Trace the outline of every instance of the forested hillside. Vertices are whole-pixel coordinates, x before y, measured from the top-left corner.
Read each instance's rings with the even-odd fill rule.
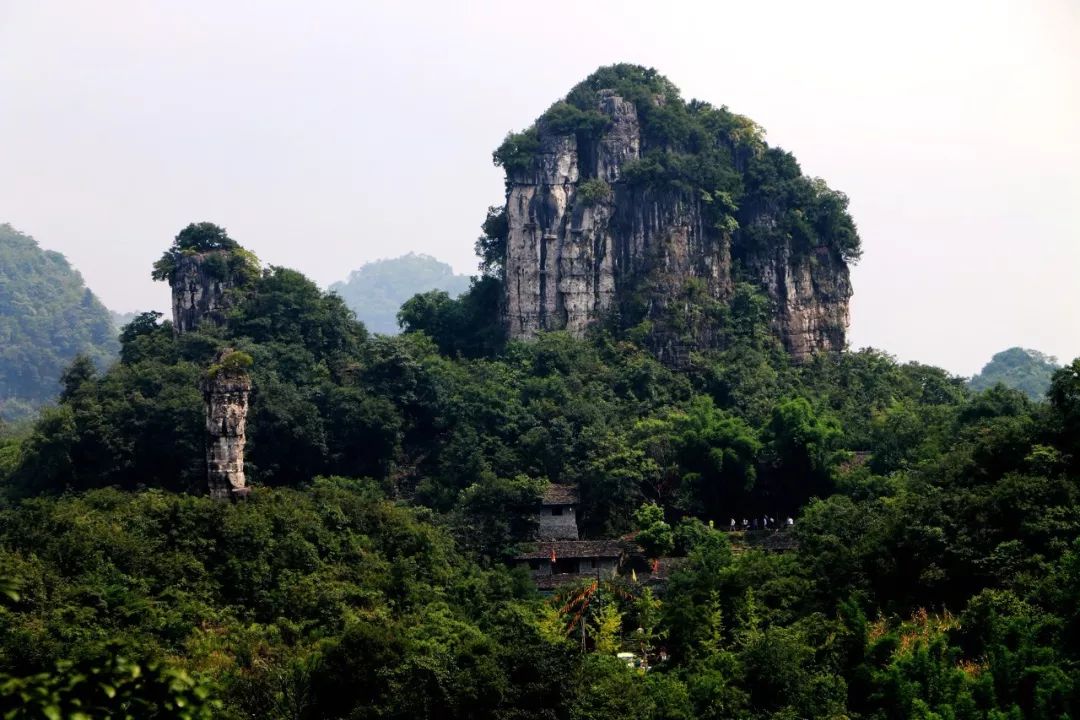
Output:
[[[971,378],[969,385],[973,390],[986,390],[999,383],[1023,393],[1033,400],[1043,399],[1051,385],[1054,373],[1060,368],[1057,359],[1035,350],[1014,347],[998,353],[983,368],[980,373]]]
[[[116,335],[108,312],[84,284],[82,278],[59,253],[42,250],[34,239],[5,224],[0,224],[0,419],[11,419],[28,415],[39,405],[57,397],[62,370],[78,355],[84,355],[101,367],[111,361],[117,350]]]
[[[115,655],[159,673],[181,673],[220,717],[718,717],[1060,717],[1076,708],[1080,591],[1076,461],[1080,431],[1080,362],[1057,373],[1048,406],[1034,406],[1020,393],[998,389],[974,395],[945,372],[864,350],[793,366],[768,329],[760,298],[744,287],[727,320],[726,349],[698,355],[682,373],[666,369],[630,337],[603,333],[580,341],[555,332],[474,360],[446,356],[422,333],[370,338],[341,302],[295,272],[272,267],[255,280],[225,326],[175,337],[169,323],[145,314],[126,328],[119,365],[102,374],[84,362],[67,371],[61,405],[46,412],[28,436],[6,440],[0,458],[8,499],[0,527],[3,572],[16,595],[0,611],[1,671],[23,677],[67,660],[108,674]],[[580,483],[585,533],[592,538],[632,530],[641,503],[656,503],[686,559],[659,597],[626,579],[604,579],[584,603],[536,596],[527,577],[500,562],[526,537],[528,509],[546,480]],[[259,487],[245,504],[220,503],[199,496],[203,475],[200,378],[217,348],[227,344],[254,357],[250,475]],[[798,550],[781,555],[730,544],[726,519],[765,513],[794,516]],[[653,659],[644,675],[612,657],[622,647]]]
[[[402,335],[370,334],[337,294],[325,293],[297,270],[258,267],[254,256],[217,226],[204,222],[184,228],[153,270],[182,300],[183,332],[154,312],[140,315],[123,329],[118,364],[103,370],[81,358],[64,371],[60,400],[24,432],[0,433],[0,710],[5,717],[103,717],[122,709],[134,718],[409,718],[618,720],[856,718],[879,720],[1059,720],[1080,713],[1080,359],[1054,372],[1046,403],[1000,385],[980,392],[945,371],[866,349],[793,358],[774,329],[775,308],[758,284],[738,281],[723,303],[689,292],[681,306],[685,323],[708,312],[712,339],[673,362],[660,362],[648,326],[598,322],[579,338],[558,330],[508,342],[499,318],[504,278],[490,267],[459,300],[437,291],[414,296],[401,309]],[[619,541],[634,562],[540,595],[527,569],[509,565],[533,539],[536,509],[550,482],[576,488],[582,538]],[[208,435],[209,384],[230,370],[250,381],[251,394],[233,390],[233,410],[246,418],[246,476],[251,489],[230,502],[206,497]],[[729,530],[734,519],[790,519],[785,530]],[[498,209],[485,222],[485,237],[498,239]],[[497,243],[480,243],[481,254],[499,253]]]
[[[397,320],[397,314],[402,304],[416,294],[431,291],[444,291],[453,299],[469,288],[470,276],[455,274],[450,266],[428,255],[410,253],[397,258],[379,260],[367,263],[351,273],[346,281],[333,283],[328,290],[341,296],[371,333],[395,334],[400,331]]]

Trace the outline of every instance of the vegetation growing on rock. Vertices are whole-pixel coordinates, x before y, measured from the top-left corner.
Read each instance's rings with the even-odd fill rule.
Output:
[[[821,246],[835,250],[847,261],[857,260],[861,253],[860,239],[847,209],[847,197],[830,189],[821,179],[805,177],[792,153],[766,145],[763,129],[748,118],[699,100],[685,101],[675,84],[654,70],[625,63],[602,68],[577,85],[524,132],[510,134],[494,155],[496,165],[506,168],[508,177],[528,168],[538,150],[540,131],[596,139],[611,121],[597,110],[601,91],[609,90],[634,104],[642,127],[642,157],[624,168],[627,182],[657,190],[672,189],[703,198],[711,225],[723,232],[745,227],[747,245],[776,240],[750,231],[748,220],[767,206],[782,209],[771,234],[792,237],[804,253]]]
[[[542,331],[564,330],[579,337],[601,323],[622,332],[648,328],[647,343],[667,364],[682,365],[690,351],[714,346],[725,331],[718,326],[719,314],[686,312],[688,294],[695,305],[727,305],[739,283],[752,285],[766,297],[771,329],[799,362],[818,352],[839,352],[845,346],[851,290],[848,265],[860,257],[860,242],[845,196],[818,179],[805,176],[792,154],[766,144],[761,129],[747,118],[700,101],[685,101],[671,82],[653,70],[628,64],[599,69],[548,109],[525,132],[511,133],[493,155],[506,174],[506,200],[501,216],[489,212],[489,221],[505,217],[481,237],[482,266],[504,281],[502,303],[487,310],[500,316],[508,338],[529,339]]]
[[[205,255],[202,266],[209,275],[219,280],[231,280],[238,284],[246,284],[259,274],[259,263],[256,256],[227,235],[226,230],[210,222],[191,223],[178,233],[172,245],[154,265],[151,275],[155,280],[172,282],[183,258]]]

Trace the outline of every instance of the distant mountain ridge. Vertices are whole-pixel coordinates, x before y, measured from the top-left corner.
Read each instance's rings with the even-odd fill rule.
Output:
[[[1018,347],[1013,347],[995,354],[982,370],[969,381],[969,386],[975,391],[988,389],[999,383],[1022,392],[1036,400],[1043,398],[1050,386],[1053,373],[1060,368],[1056,358],[1035,350]]]
[[[81,276],[59,252],[43,250],[33,238],[16,230],[8,224],[0,224],[0,339],[0,418],[11,419],[26,415],[58,395],[62,372],[77,355],[85,355],[102,367],[114,358],[119,345],[110,313],[85,285]]]
[[[400,257],[369,262],[350,273],[347,280],[333,284],[327,289],[340,296],[371,332],[386,334],[398,334],[397,313],[403,303],[414,295],[432,290],[444,290],[454,298],[469,288],[470,276],[455,274],[451,266],[429,255],[410,252]]]

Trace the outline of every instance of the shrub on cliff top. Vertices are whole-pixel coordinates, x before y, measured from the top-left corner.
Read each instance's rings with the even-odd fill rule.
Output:
[[[159,281],[171,281],[182,257],[209,253],[222,252],[220,256],[208,261],[207,269],[215,277],[222,279],[231,277],[241,283],[256,279],[259,274],[259,262],[256,256],[227,235],[226,230],[210,222],[191,223],[177,234],[172,245],[153,266],[151,277]]]
[[[790,242],[793,252],[808,253],[826,250],[851,263],[861,256],[859,235],[847,210],[847,197],[827,187],[823,181],[805,176],[791,154],[764,143],[764,130],[750,119],[700,100],[684,101],[678,88],[654,69],[630,64],[618,64],[599,68],[541,115],[529,129],[509,135],[493,154],[495,164],[506,169],[508,183],[515,173],[528,170],[540,148],[542,135],[576,135],[579,149],[606,129],[611,121],[600,109],[601,91],[610,91],[635,105],[641,128],[640,157],[624,164],[621,178],[638,189],[677,193],[698,202],[710,227],[734,239],[736,252],[741,247],[754,252]],[[587,204],[596,201],[590,193],[578,194]],[[582,188],[593,179],[582,177]]]
[[[245,352],[239,351],[233,351],[224,355],[219,362],[212,365],[207,372],[207,378],[212,380],[222,373],[224,373],[228,376],[237,376],[246,373],[253,365],[253,359],[251,355]]]
[[[539,149],[539,134],[535,126],[518,133],[510,132],[502,143],[493,153],[493,163],[498,167],[503,167],[506,171],[508,178],[515,172],[527,170],[534,156]]]

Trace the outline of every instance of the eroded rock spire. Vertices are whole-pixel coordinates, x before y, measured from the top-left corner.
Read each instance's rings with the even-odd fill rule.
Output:
[[[218,354],[203,383],[206,424],[206,456],[209,494],[216,499],[240,499],[248,492],[244,468],[246,436],[246,421],[251,383],[247,369],[251,364],[251,357],[244,353],[226,349]]]
[[[223,228],[208,222],[190,224],[176,236],[173,244],[154,265],[152,278],[167,281],[172,292],[172,317],[174,332],[179,335],[192,331],[204,323],[220,326],[225,323],[228,311],[239,297],[239,291],[257,279],[260,271],[257,258],[229,237]]]

